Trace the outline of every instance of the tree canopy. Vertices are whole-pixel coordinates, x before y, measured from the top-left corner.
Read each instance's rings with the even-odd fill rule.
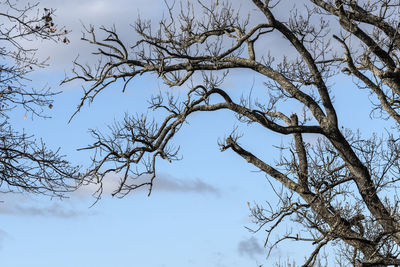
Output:
[[[92,27],[88,27],[82,39],[94,45],[99,59],[98,64],[93,66],[76,61],[72,75],[63,81],[82,80],[86,85],[77,113],[87,103],[94,101],[97,95],[115,83],[122,83],[122,90],[137,90],[132,82],[143,74],[150,73],[163,80],[167,87],[185,87],[185,97],[179,97],[171,91],[150,98],[149,109],[162,111],[164,117],[151,119],[147,113],[137,116],[127,115],[123,121],[113,124],[107,133],[91,130],[95,142],[84,149],[93,150],[93,164],[84,175],[85,180],[100,182],[99,195],[102,191],[101,183],[110,172],[121,175],[121,182],[112,195],[123,196],[138,188],[147,187],[150,194],[156,179],[156,160],[179,160],[179,152],[172,143],[176,134],[191,114],[196,113],[226,110],[236,115],[239,123],[261,126],[267,130],[260,143],[272,132],[292,136],[292,142],[281,147],[282,153],[276,165],[267,162],[240,143],[241,132],[233,131],[220,144],[221,151],[231,150],[266,174],[272,181],[271,186],[281,184],[283,189],[276,192],[279,206],[258,205],[250,209],[258,230],[267,230],[266,246],[272,249],[282,242],[290,240],[310,243],[314,248],[302,266],[317,266],[322,248],[328,246],[335,250],[335,264],[343,266],[384,266],[400,264],[399,253],[400,238],[399,201],[395,192],[398,187],[400,146],[397,132],[400,121],[400,71],[399,2],[388,0],[356,1],[350,0],[309,0],[297,5],[286,18],[280,19],[279,10],[284,5],[293,5],[293,1],[252,0],[241,4],[252,5],[250,15],[235,9],[230,2],[189,1],[177,7],[167,5],[166,16],[157,24],[139,18],[133,27],[140,38],[130,43],[120,39],[116,28],[101,27],[101,34]],[[343,73],[351,76],[356,87],[369,90],[372,96],[371,111],[381,119],[392,121],[392,126],[382,138],[372,136],[366,140],[356,129],[342,129],[333,98],[339,89],[332,81]],[[239,99],[235,99],[224,83],[233,69],[249,70],[264,82],[265,88],[252,88],[263,92],[267,101],[261,102],[248,91]],[[293,49],[288,55],[274,54],[267,46],[269,38],[280,38]],[[297,224],[295,229],[274,240],[271,234],[284,223]],[[318,137],[315,142],[304,142],[304,134],[312,134]],[[282,107],[285,102],[296,103],[291,110]]]
[[[78,179],[78,168],[73,166],[58,152],[47,148],[44,142],[25,132],[17,132],[9,121],[9,115],[12,110],[25,110],[24,120],[30,117],[46,117],[45,110],[53,107],[52,97],[58,93],[45,86],[41,89],[31,88],[29,74],[36,70],[47,66],[46,60],[41,60],[36,57],[36,49],[30,46],[33,40],[68,42],[66,35],[68,31],[62,27],[58,27],[53,20],[54,10],[45,8],[40,10],[37,4],[28,4],[24,6],[12,1],[2,1],[0,5],[0,56],[2,60],[0,64],[0,184],[1,192],[14,192],[26,191],[32,193],[56,196],[63,196],[63,194],[76,188]]]

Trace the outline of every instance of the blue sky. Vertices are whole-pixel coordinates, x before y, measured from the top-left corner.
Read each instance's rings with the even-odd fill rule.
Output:
[[[307,252],[307,247],[301,249],[290,243],[274,251],[267,260],[263,245],[265,235],[262,231],[256,234],[250,233],[244,226],[252,227],[247,203],[262,203],[266,200],[274,201],[274,195],[264,175],[230,151],[220,152],[217,143],[218,139],[228,135],[237,123],[232,114],[224,112],[197,114],[189,119],[189,123],[175,137],[174,144],[179,145],[183,160],[171,163],[160,161],[155,189],[150,197],[140,190],[122,199],[109,197],[115,183],[109,180],[105,185],[105,192],[101,201],[91,208],[93,187],[82,188],[63,201],[28,195],[1,195],[0,214],[0,261],[2,266],[13,267],[122,266],[174,267],[187,266],[256,266],[260,264],[270,264],[288,257],[302,259],[302,254]],[[162,0],[123,0],[53,1],[41,1],[41,6],[57,8],[57,22],[72,30],[70,37],[71,43],[67,45],[42,43],[34,43],[40,47],[38,55],[44,58],[50,56],[50,67],[36,72],[32,77],[32,86],[41,86],[47,84],[55,90],[63,90],[62,94],[56,96],[54,106],[48,113],[53,118],[48,120],[23,118],[24,114],[17,111],[12,115],[12,123],[18,127],[43,138],[49,146],[56,148],[60,146],[70,161],[84,166],[89,164],[88,153],[75,150],[90,143],[88,128],[103,128],[115,120],[123,118],[125,112],[132,114],[146,111],[146,98],[166,87],[153,76],[146,76],[135,80],[123,95],[118,85],[102,93],[91,106],[87,106],[67,125],[68,120],[75,110],[82,93],[80,82],[71,83],[59,88],[59,83],[72,67],[72,61],[77,55],[90,62],[90,46],[80,40],[81,24],[110,25],[114,23],[122,33],[123,38],[129,38],[131,31],[129,24],[134,22],[139,11],[142,17],[156,20],[163,13],[164,5]],[[351,79],[342,78],[335,81],[336,106],[343,125],[354,129],[361,128],[367,135],[373,130],[370,126],[368,93],[360,91],[351,83]],[[272,164],[278,155],[278,150],[272,147],[289,139],[257,127],[240,127],[246,133],[241,143]],[[253,81],[255,89],[262,88],[262,81],[250,73],[237,71],[225,84],[235,97],[250,89]],[[248,1],[238,1],[244,10],[252,9]],[[272,46],[278,47],[282,39],[269,41]]]

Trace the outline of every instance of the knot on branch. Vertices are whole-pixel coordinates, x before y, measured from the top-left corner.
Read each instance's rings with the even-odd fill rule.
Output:
[[[220,151],[222,152],[232,147],[235,143],[235,142],[232,137],[233,136],[229,136],[225,141],[225,144],[223,145],[221,145],[221,147]]]

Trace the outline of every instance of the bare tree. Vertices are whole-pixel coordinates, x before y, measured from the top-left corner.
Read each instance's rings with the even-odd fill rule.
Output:
[[[280,5],[292,2],[251,0],[244,4],[252,5],[250,17],[237,11],[228,3],[208,3],[197,1],[182,4],[179,11],[167,5],[167,17],[154,27],[150,21],[138,20],[134,26],[140,38],[130,45],[122,41],[115,28],[100,28],[106,37],[101,39],[93,27],[88,28],[82,39],[94,45],[100,58],[98,66],[88,66],[76,61],[72,76],[63,81],[82,80],[88,84],[76,112],[113,83],[121,82],[125,91],[132,80],[146,73],[157,74],[169,87],[184,86],[188,88],[186,96],[182,99],[170,93],[152,98],[150,108],[162,111],[166,118],[160,122],[150,119],[145,115],[137,117],[129,116],[111,127],[111,133],[105,134],[92,130],[95,142],[84,149],[94,150],[93,164],[84,176],[87,180],[100,182],[99,195],[102,191],[101,184],[107,173],[119,173],[123,179],[113,195],[122,196],[140,187],[148,186],[150,195],[156,175],[156,162],[159,158],[171,161],[177,159],[177,151],[172,144],[173,137],[192,113],[226,110],[236,114],[239,122],[259,125],[273,132],[293,136],[293,142],[281,148],[282,154],[278,164],[272,166],[250,151],[239,140],[240,134],[233,132],[220,145],[221,151],[231,150],[266,174],[277,195],[279,206],[257,205],[251,209],[258,230],[267,230],[266,246],[272,249],[281,242],[289,240],[308,243],[314,247],[303,266],[321,266],[321,254],[325,246],[335,250],[336,265],[345,266],[377,266],[400,265],[399,250],[400,241],[399,200],[396,194],[399,183],[400,144],[397,130],[380,137],[363,138],[360,133],[339,127],[339,119],[332,100],[336,89],[329,81],[343,72],[352,76],[358,87],[369,89],[374,96],[371,111],[379,113],[380,118],[392,120],[394,127],[399,127],[400,63],[399,2],[388,0],[357,1],[349,0],[310,0],[292,11],[287,19],[279,20],[277,15]],[[236,101],[222,82],[229,76],[228,69],[249,69],[265,82],[267,103],[246,96]],[[278,38],[279,34],[292,48],[296,55],[284,57],[274,56],[264,44],[268,38]],[[298,225],[276,240],[272,240],[271,233],[287,222]],[[282,108],[283,101],[299,104],[304,110]],[[316,143],[306,143],[303,138],[304,133],[319,136]],[[282,191],[275,189],[278,184],[282,185]]]
[[[33,40],[43,40],[69,42],[66,36],[67,30],[63,28],[58,28],[53,21],[54,11],[46,8],[39,10],[38,4],[22,6],[10,1],[1,1],[0,6],[0,55],[2,62],[0,66],[0,184],[1,192],[8,192],[23,191],[54,196],[61,196],[77,187],[78,169],[70,165],[58,151],[49,150],[42,141],[38,141],[31,135],[15,131],[9,121],[9,113],[14,110],[25,110],[25,120],[28,116],[45,117],[44,110],[53,108],[53,102],[52,97],[57,93],[46,87],[38,90],[30,86],[29,74],[36,69],[47,67],[46,61],[41,61],[35,56],[36,49],[30,47]]]

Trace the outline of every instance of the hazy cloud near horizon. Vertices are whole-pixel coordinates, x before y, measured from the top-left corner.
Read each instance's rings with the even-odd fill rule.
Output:
[[[94,214],[94,211],[79,207],[71,199],[65,199],[61,200],[57,199],[52,199],[45,197],[26,194],[7,193],[0,195],[0,215],[23,216],[55,217],[56,218],[72,218]]]
[[[0,204],[0,214],[5,215],[33,216],[40,216],[64,218],[70,218],[79,216],[88,215],[88,212],[84,212],[70,208],[66,208],[66,207],[58,203],[54,203],[50,205],[46,206],[37,205],[38,203],[31,205],[11,203],[13,202],[8,201]]]
[[[90,185],[84,186],[67,196],[70,198],[63,200],[51,200],[38,198],[25,194],[15,194],[9,193],[2,195],[0,206],[0,215],[27,216],[53,217],[66,219],[92,215],[97,213],[95,211],[88,209],[93,203],[90,199],[86,207],[79,207],[78,202],[80,203],[83,197],[87,201],[97,189],[96,185]],[[179,179],[170,175],[165,174],[161,174],[154,180],[153,194],[158,192],[163,193],[206,194],[216,197],[220,197],[220,190],[198,178],[194,179]],[[117,189],[119,178],[116,174],[105,178],[103,185],[103,196],[110,196],[112,192]],[[147,188],[142,188],[129,194],[134,194],[147,193]],[[0,229],[0,243],[1,241],[1,231]]]
[[[8,233],[0,229],[0,251],[3,247],[4,240],[10,237]]]

